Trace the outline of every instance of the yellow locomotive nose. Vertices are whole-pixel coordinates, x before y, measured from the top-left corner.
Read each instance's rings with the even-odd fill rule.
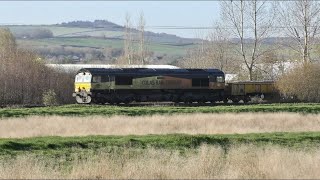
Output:
[[[81,92],[79,91],[84,90],[88,92],[91,90],[91,83],[75,83],[75,92]]]

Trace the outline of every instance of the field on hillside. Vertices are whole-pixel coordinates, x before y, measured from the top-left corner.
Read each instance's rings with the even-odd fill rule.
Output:
[[[0,178],[71,178],[75,179],[84,178],[114,179],[125,178],[155,178],[162,179],[185,178],[260,178],[264,179],[281,178],[314,178],[319,177],[320,159],[319,153],[320,141],[320,104],[263,104],[258,105],[181,107],[169,106],[155,106],[137,107],[86,105],[74,105],[34,108],[0,108]]]
[[[30,39],[23,40],[21,39],[17,40],[18,44],[23,47],[27,47],[27,45],[28,45],[34,48],[34,49],[42,47],[53,46],[63,46],[82,47],[105,48],[122,48],[123,46],[123,40],[119,39],[108,39],[86,38],[82,38],[62,37],[54,37],[56,38],[40,39],[34,39],[30,40]],[[180,46],[167,44],[163,44],[149,43],[148,45],[148,49],[155,52],[170,55],[184,55],[188,52],[186,51],[196,45],[186,45]],[[134,47],[138,47],[138,43],[134,43]]]
[[[34,26],[9,26],[10,30],[16,33],[27,30],[39,28],[44,28],[50,30],[53,34],[53,36],[58,37],[66,37],[64,36],[70,37],[82,35],[83,36],[88,36],[105,37],[109,37],[113,38],[114,37],[118,37],[123,35],[123,32],[119,31],[112,31],[102,30],[91,28],[68,27],[51,26],[32,25]]]
[[[43,48],[48,48],[51,46],[63,46],[82,47],[105,48],[123,48],[123,40],[121,39],[123,35],[123,31],[113,31],[101,29],[91,28],[65,27],[53,26],[42,26],[9,26],[11,30],[16,33],[25,31],[29,29],[44,28],[50,30],[53,34],[53,38],[35,39],[17,39],[18,44],[22,47],[26,47],[34,49]],[[181,56],[186,54],[188,49],[195,47],[195,45],[189,44],[170,43],[158,42],[148,42],[148,49],[154,52],[163,54]],[[138,47],[138,43],[134,43],[134,47]],[[145,39],[148,41],[148,38]]]

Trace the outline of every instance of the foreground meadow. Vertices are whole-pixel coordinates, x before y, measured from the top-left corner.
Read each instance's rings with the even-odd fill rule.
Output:
[[[128,107],[106,106],[80,106],[76,105],[45,108],[10,108],[0,109],[0,179],[50,179],[55,178],[66,179],[122,179],[126,178],[161,179],[195,178],[199,179],[212,178],[219,178],[287,179],[302,178],[307,179],[320,177],[319,171],[320,165],[320,104],[277,104],[275,105],[253,105],[231,106],[201,107]]]
[[[297,178],[312,179],[320,177],[320,150],[309,151],[293,150],[271,145],[262,147],[249,145],[244,145],[231,147],[227,153],[220,147],[203,145],[194,151],[189,150],[182,153],[176,150],[169,150],[149,148],[144,150],[131,149],[131,148],[118,152],[108,152],[104,150],[82,154],[75,154],[70,157],[63,156],[50,158],[37,155],[20,155],[15,158],[0,160],[0,177],[6,179],[18,179],[22,178],[35,179],[50,179],[54,178],[83,179],[167,179],[203,179],[208,178],[215,179],[230,178],[235,179],[239,178],[244,179],[293,179]]]
[[[77,136],[100,135],[136,135],[159,134],[171,134],[175,133],[186,134],[235,134],[275,132],[313,132],[320,131],[320,114],[277,113],[235,113],[213,114],[203,114],[198,113],[194,114],[136,116],[132,117],[126,116],[89,116],[85,117],[69,116],[29,116],[21,118],[7,118],[0,120],[0,138],[20,138],[46,136]]]

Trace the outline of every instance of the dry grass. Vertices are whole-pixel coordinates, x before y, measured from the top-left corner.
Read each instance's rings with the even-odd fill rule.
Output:
[[[69,162],[70,164],[66,167],[58,164],[67,160],[65,159],[39,159],[39,156],[20,156],[16,159],[12,159],[4,161],[0,161],[0,177],[6,179],[16,179],[23,178],[34,179],[55,178],[90,179],[94,178],[115,179],[139,178],[146,179],[154,178],[159,179],[173,179],[182,178],[186,179],[225,178],[246,178],[285,179],[302,178],[307,179],[320,177],[320,151],[311,152],[295,151],[274,146],[261,148],[253,146],[247,146],[233,147],[226,155],[221,148],[204,145],[199,148],[198,153],[190,152],[182,155],[175,151],[148,149],[143,152],[138,153],[130,149],[118,154],[109,154],[101,151],[97,154],[92,154],[85,159],[77,158]]]
[[[97,135],[127,135],[132,134],[136,135],[155,134],[181,133],[194,134],[225,134],[240,133],[283,132],[320,131],[320,115],[306,115],[291,113],[244,113],[234,114],[229,113],[225,114],[198,114],[176,115],[160,115],[136,117],[119,116],[107,117],[100,116],[80,117],[68,117],[52,116],[42,117],[38,116],[21,118],[4,119],[0,120],[0,138],[17,138],[41,136],[74,136]]]

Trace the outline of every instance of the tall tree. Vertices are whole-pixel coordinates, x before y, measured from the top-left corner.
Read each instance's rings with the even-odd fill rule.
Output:
[[[218,68],[223,71],[230,70],[233,68],[228,68],[233,65],[230,62],[231,59],[229,51],[230,51],[230,47],[231,43],[230,42],[229,35],[221,25],[221,24],[217,22],[214,26],[212,31],[208,34],[206,47],[206,55],[212,62],[214,66],[214,67]]]
[[[284,29],[286,30],[285,35],[286,35],[294,39],[294,43],[287,43],[286,45],[300,54],[302,59],[303,63],[307,63],[311,61],[310,53],[314,48],[316,42],[316,38],[319,34],[320,20],[320,4],[318,1],[310,0],[296,0],[298,1],[282,2],[280,4],[279,12],[280,16],[279,21],[281,25],[284,25]]]
[[[253,72],[259,59],[263,54],[270,50],[263,50],[261,47],[264,40],[269,37],[274,23],[276,13],[274,11],[273,7],[270,3],[266,1],[258,0],[246,1],[242,0],[236,1],[231,0],[227,1],[221,1],[222,16],[223,20],[226,24],[226,27],[230,30],[234,37],[238,38],[239,42],[236,43],[240,46],[236,50],[238,54],[239,54],[249,73],[249,79],[253,81]]]
[[[16,51],[16,43],[15,38],[9,29],[4,28],[0,28],[0,87],[1,85],[0,91],[2,102],[6,98],[10,92],[10,90],[9,85],[10,87],[9,73],[12,72],[13,64],[12,60],[13,61],[15,57]]]
[[[127,13],[126,12],[125,21],[125,29],[124,46],[124,53],[123,55],[125,59],[129,65],[132,64],[133,59],[133,50],[132,35],[131,28],[132,30],[131,18],[129,14]]]
[[[141,11],[139,15],[138,25],[139,35],[139,57],[142,65],[144,65],[146,60],[145,57],[146,59],[146,55],[145,38],[145,30],[146,22],[143,11]]]

